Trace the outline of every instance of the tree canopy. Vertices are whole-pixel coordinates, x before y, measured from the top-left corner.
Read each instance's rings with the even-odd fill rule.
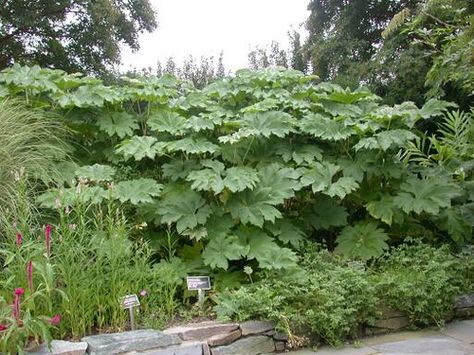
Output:
[[[4,68],[14,63],[32,63],[55,68],[60,68],[67,71],[84,71],[90,73],[101,73],[120,60],[120,45],[126,45],[134,49],[138,49],[138,36],[141,32],[154,30],[157,25],[154,12],[148,0],[39,0],[35,1],[27,0],[4,0],[0,9],[0,68]]]

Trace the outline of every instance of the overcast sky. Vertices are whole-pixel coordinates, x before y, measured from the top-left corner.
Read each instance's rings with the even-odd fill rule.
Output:
[[[168,57],[173,56],[179,64],[184,57],[191,55],[195,57],[214,55],[217,59],[220,52],[224,51],[224,64],[226,69],[235,70],[247,66],[247,56],[249,51],[257,45],[262,46],[268,45],[272,40],[278,41],[286,47],[288,43],[287,32],[293,27],[305,36],[303,24],[309,14],[307,10],[308,0],[150,0],[157,13],[158,27],[155,32],[141,35],[140,40],[140,51],[132,53],[129,49],[124,49],[122,55],[123,69],[151,67],[155,69],[157,60],[161,61],[164,65]]]

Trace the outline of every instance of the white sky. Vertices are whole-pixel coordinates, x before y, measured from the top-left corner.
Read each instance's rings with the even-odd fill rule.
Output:
[[[280,42],[285,49],[288,44],[287,32],[293,28],[305,36],[303,23],[309,15],[307,8],[309,0],[150,0],[157,13],[158,27],[154,32],[141,35],[140,40],[140,51],[133,53],[127,48],[122,51],[122,69],[140,68],[151,67],[155,70],[157,59],[164,66],[168,57],[173,57],[177,63],[181,63],[183,58],[192,55],[196,58],[213,55],[217,59],[220,52],[224,51],[224,66],[233,71],[247,66],[247,53],[256,46],[266,46],[273,40]]]

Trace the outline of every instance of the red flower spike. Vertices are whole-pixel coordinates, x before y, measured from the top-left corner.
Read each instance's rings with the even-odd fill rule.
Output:
[[[25,292],[26,291],[22,288],[16,288],[14,292],[14,294],[20,296],[24,294]]]
[[[16,244],[19,249],[22,245],[22,235],[21,233],[17,233],[16,238]]]

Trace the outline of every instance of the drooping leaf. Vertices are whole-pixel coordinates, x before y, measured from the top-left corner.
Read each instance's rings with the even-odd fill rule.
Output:
[[[379,149],[385,151],[393,147],[398,149],[404,147],[411,141],[415,140],[418,137],[412,132],[407,130],[401,129],[396,129],[394,130],[384,131],[376,134],[375,136],[361,139],[353,148],[357,151],[361,149]]]
[[[212,268],[221,268],[227,270],[229,260],[239,260],[248,253],[249,247],[241,244],[237,236],[225,236],[221,237],[212,238],[203,251],[202,255],[204,263]]]
[[[269,221],[274,222],[276,218],[281,218],[282,216],[279,210],[278,210],[272,205],[274,201],[268,197],[271,192],[271,188],[260,188],[258,187],[252,191],[247,190],[233,194],[230,198],[227,204],[227,207],[233,218],[238,219],[244,224],[250,224],[262,227],[265,221]]]
[[[318,138],[325,140],[333,141],[337,141],[346,139],[355,133],[352,128],[344,125],[344,123],[320,114],[309,114],[304,117],[299,123],[299,127],[302,132],[310,134]]]
[[[282,242],[286,244],[291,244],[295,248],[299,248],[302,241],[306,238],[306,234],[299,228],[287,218],[275,220],[275,223],[266,225],[267,229]]]
[[[177,151],[181,151],[190,154],[216,153],[219,149],[219,147],[211,142],[202,137],[196,138],[191,137],[187,137],[179,140],[173,141],[167,143],[167,149],[172,152]]]
[[[174,160],[162,165],[163,176],[170,179],[175,182],[177,180],[186,178],[192,170],[193,171],[199,169],[199,163],[194,160]]]
[[[441,115],[450,108],[454,108],[458,106],[457,105],[451,102],[444,101],[435,99],[429,99],[423,106],[420,110],[420,114],[422,118],[429,118],[433,116],[437,116]]]
[[[99,127],[99,129],[107,133],[110,137],[116,135],[120,138],[122,138],[133,135],[134,131],[140,128],[136,119],[133,115],[126,112],[115,112],[110,114],[99,117],[97,124]]]
[[[472,237],[472,226],[464,217],[461,210],[458,208],[451,208],[443,211],[440,216],[439,221],[442,229],[448,232],[451,237],[456,243],[461,244],[466,241],[470,240]]]
[[[162,154],[166,146],[166,142],[158,142],[155,137],[145,136],[133,136],[132,138],[124,141],[116,148],[116,152],[123,155],[126,159],[132,157],[138,161],[143,159],[147,157],[153,160],[157,154]]]
[[[300,173],[294,169],[285,167],[277,163],[258,166],[260,181],[258,185],[261,188],[267,189],[268,193],[267,199],[271,204],[275,205],[283,203],[285,199],[293,197],[296,191],[301,188],[299,181]]]
[[[269,111],[250,114],[246,114],[242,120],[241,123],[242,130],[248,132],[248,136],[262,136],[268,138],[272,135],[282,138],[294,131],[293,125],[295,120],[290,114],[280,111]]]
[[[159,196],[163,186],[152,179],[146,178],[139,178],[139,179],[127,181],[122,181],[118,183],[114,186],[114,193],[115,197],[123,203],[128,201],[134,205],[141,203],[149,203],[153,202],[153,197]]]
[[[226,176],[223,181],[224,186],[234,193],[240,191],[247,189],[253,189],[259,181],[258,173],[255,169],[248,167],[243,167],[235,166],[237,167],[232,167],[226,170]]]
[[[176,223],[176,230],[180,233],[188,229],[192,229],[199,225],[205,224],[212,211],[210,207],[202,197],[197,192],[190,190],[174,190],[165,194],[158,207],[157,212],[162,216],[161,221],[163,223]]]
[[[200,170],[191,171],[187,176],[186,180],[192,182],[191,188],[198,191],[212,191],[216,194],[219,194],[224,188],[224,184],[223,180],[221,176],[225,168],[224,164],[217,161],[208,160],[201,163],[203,166],[207,166],[208,168]]]
[[[327,198],[320,198],[316,200],[310,213],[306,216],[311,225],[316,229],[327,229],[331,227],[338,227],[345,226],[347,222],[348,213],[345,208],[337,204],[333,199]]]
[[[434,177],[420,179],[416,177],[411,177],[400,186],[400,191],[393,199],[395,205],[400,208],[406,213],[415,212],[413,213],[419,214],[423,212],[437,216],[442,208],[446,208],[451,206],[451,199],[455,197],[459,194],[459,189],[457,185]]]
[[[389,237],[376,223],[370,222],[360,222],[352,226],[346,226],[341,232],[336,241],[337,243],[336,251],[343,254],[346,258],[367,260],[373,257],[380,256],[384,250],[388,248],[386,241]]]
[[[366,206],[367,211],[375,218],[379,219],[389,225],[391,225],[393,220],[394,215],[398,207],[394,203],[393,196],[387,195],[383,195],[380,200],[374,200],[369,202]]]
[[[185,125],[186,119],[177,113],[169,110],[160,110],[151,114],[147,122],[151,130],[159,132],[165,132],[169,133],[173,135],[183,135],[186,131]]]
[[[115,169],[110,166],[106,165],[95,164],[91,166],[83,166],[77,169],[75,173],[78,177],[94,181],[111,181],[115,173]]]

